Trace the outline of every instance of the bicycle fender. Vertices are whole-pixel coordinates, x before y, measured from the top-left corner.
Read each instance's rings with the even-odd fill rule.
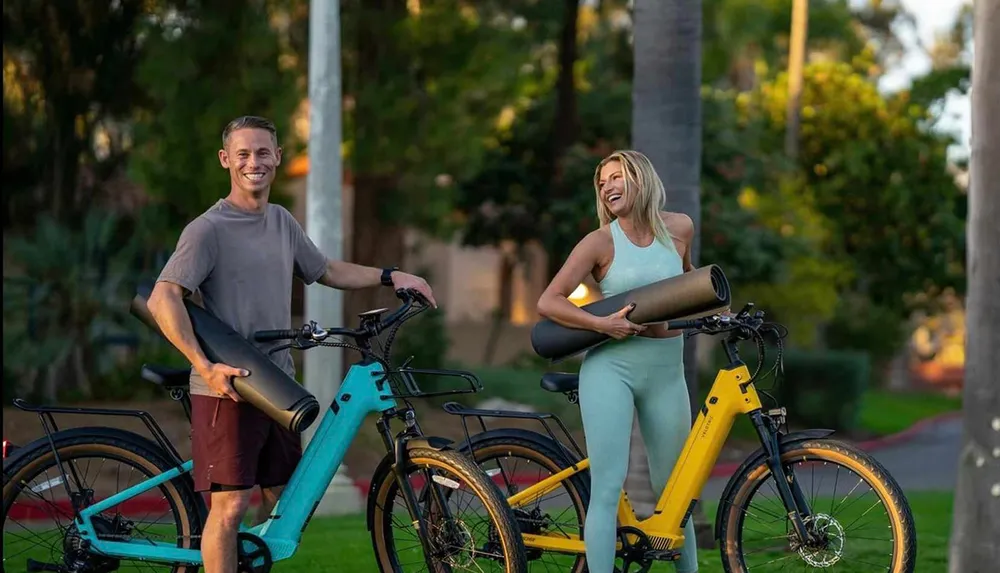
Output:
[[[714,532],[716,541],[721,539],[721,529],[722,515],[725,505],[723,501],[728,499],[735,488],[737,479],[750,467],[756,466],[766,459],[766,455],[761,447],[752,452],[732,475],[719,498],[720,500],[715,520]],[[824,438],[834,433],[834,430],[826,429],[811,429],[779,435],[779,447],[781,452],[785,452],[793,446],[805,441]]]

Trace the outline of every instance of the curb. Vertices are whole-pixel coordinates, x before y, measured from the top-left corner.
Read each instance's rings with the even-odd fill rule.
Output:
[[[930,427],[961,418],[963,412],[959,411],[949,412],[933,416],[920,420],[909,427],[897,433],[854,443],[855,446],[867,452],[872,452],[896,445],[911,439],[917,434]],[[710,477],[726,477],[732,475],[743,462],[729,462],[722,464],[717,464],[710,473]]]

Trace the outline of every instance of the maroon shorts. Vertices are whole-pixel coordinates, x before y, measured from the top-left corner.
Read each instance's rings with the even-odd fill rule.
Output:
[[[192,443],[194,484],[197,492],[209,491],[215,486],[229,486],[222,489],[281,486],[287,484],[302,456],[300,436],[279,425],[256,407],[246,402],[235,402],[229,398],[218,398],[200,395],[191,395],[192,407]]]

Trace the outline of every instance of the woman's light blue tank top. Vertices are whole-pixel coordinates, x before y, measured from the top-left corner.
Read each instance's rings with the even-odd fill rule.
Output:
[[[649,246],[641,247],[634,244],[625,234],[620,227],[619,220],[615,219],[609,225],[614,245],[614,253],[612,263],[600,283],[602,294],[606,298],[661,280],[683,274],[683,262],[672,240],[668,238],[666,245],[655,239]]]

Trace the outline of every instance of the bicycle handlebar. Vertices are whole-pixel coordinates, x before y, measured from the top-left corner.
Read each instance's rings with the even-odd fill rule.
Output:
[[[764,311],[757,311],[751,314],[754,307],[753,303],[748,303],[736,314],[719,315],[719,314],[693,319],[666,321],[667,330],[693,330],[707,334],[711,334],[737,330],[739,338],[748,338],[764,324]]]
[[[377,323],[363,318],[361,328],[348,328],[338,327],[322,328],[313,323],[308,324],[299,329],[284,329],[256,331],[253,336],[254,340],[258,342],[269,342],[287,340],[303,340],[307,342],[321,342],[331,336],[350,336],[360,341],[376,336],[381,332],[397,323],[412,307],[416,303],[422,306],[428,306],[428,301],[418,292],[411,289],[398,289],[395,295],[404,302],[399,308]]]

